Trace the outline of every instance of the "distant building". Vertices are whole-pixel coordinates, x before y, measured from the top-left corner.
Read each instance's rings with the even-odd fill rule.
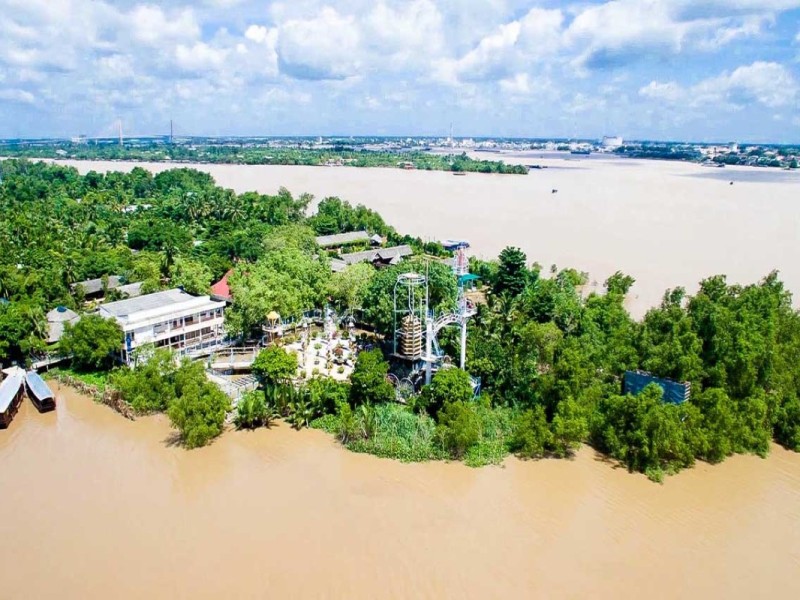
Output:
[[[329,235],[319,236],[315,238],[316,244],[322,248],[333,248],[341,246],[359,243],[375,243],[370,234],[365,231],[355,231]]]
[[[225,337],[223,327],[225,302],[212,300],[209,296],[192,296],[178,288],[101,305],[98,310],[101,316],[116,320],[124,331],[121,349],[122,360],[131,363],[131,355],[137,348],[151,343],[157,348],[165,347],[182,354],[206,351],[220,345]]]
[[[616,136],[604,136],[602,140],[601,144],[604,149],[612,150],[620,147],[623,145],[623,141],[622,137]]]

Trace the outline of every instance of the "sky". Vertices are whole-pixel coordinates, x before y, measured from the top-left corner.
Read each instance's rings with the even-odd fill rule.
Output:
[[[612,0],[608,1],[488,0],[170,0],[143,2],[132,0],[0,0],[0,137],[114,136],[118,118],[129,136],[167,134],[171,118],[177,135],[414,135],[447,136],[451,126],[456,137],[595,137],[618,134],[628,139],[800,143],[800,0]]]

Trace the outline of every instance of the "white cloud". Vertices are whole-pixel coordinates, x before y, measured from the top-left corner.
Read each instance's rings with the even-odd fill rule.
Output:
[[[717,77],[708,79],[693,87],[693,92],[697,97],[713,101],[722,99],[730,101],[735,104],[754,101],[771,108],[788,107],[797,100],[799,88],[797,82],[791,72],[785,66],[772,62],[757,61],[750,65],[740,67],[729,73],[724,73]]]
[[[563,16],[560,10],[549,10],[533,8],[520,19],[502,25],[481,39],[475,47],[458,59],[447,59],[440,61],[437,67],[438,77],[445,82],[497,80],[508,78],[513,70],[539,61],[557,51],[561,43]]]
[[[0,100],[20,103],[31,104],[35,103],[36,99],[34,95],[29,91],[18,89],[2,89],[0,92]]]
[[[579,68],[598,69],[618,67],[649,56],[673,55],[689,49],[715,50],[740,38],[758,36],[765,27],[774,23],[776,13],[800,6],[799,0],[707,0],[701,3],[694,0],[613,0],[599,5],[593,5],[579,12],[567,30],[565,38],[579,53],[574,63]]]
[[[413,53],[438,54],[444,42],[442,28],[443,23],[442,16],[434,3],[430,0],[414,0],[399,5],[396,9],[382,1],[378,2],[363,20],[363,31],[365,43],[381,54],[407,55]]]
[[[203,42],[197,42],[191,46],[180,44],[176,47],[175,52],[176,64],[182,69],[188,72],[193,72],[198,74],[216,71],[222,67],[228,54],[227,50],[215,48]]]
[[[357,74],[360,64],[359,48],[360,36],[353,17],[340,15],[336,10],[326,7],[315,18],[308,20],[291,20],[280,26],[277,45],[278,60],[282,71],[290,76],[300,79],[320,80],[329,79],[343,79]]]
[[[649,84],[639,89],[638,93],[642,96],[654,100],[665,101],[669,103],[676,103],[684,97],[685,91],[680,85],[675,82],[669,82],[663,83],[652,80]]]
[[[197,39],[200,35],[200,27],[191,9],[184,9],[168,15],[160,7],[151,5],[140,5],[135,8],[127,15],[125,20],[128,24],[134,38],[141,42],[152,45],[160,44],[169,41],[183,41]]]
[[[725,106],[735,108],[755,102],[771,109],[790,107],[800,98],[800,86],[795,78],[787,68],[777,63],[758,61],[750,65],[741,66],[731,72],[724,72],[718,76],[705,79],[687,89],[674,81],[664,83],[653,81],[639,90],[640,96],[673,104],[683,103],[695,107],[713,106],[718,109]]]
[[[505,79],[499,81],[500,88],[504,93],[511,94],[529,94],[531,91],[531,81],[529,75],[526,73],[518,73],[512,77]]]

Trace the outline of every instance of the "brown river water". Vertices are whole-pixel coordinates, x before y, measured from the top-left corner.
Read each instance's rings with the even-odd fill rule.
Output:
[[[0,598],[388,598],[704,598],[800,598],[800,456],[774,447],[768,459],[740,455],[716,466],[701,464],[658,485],[613,466],[585,447],[573,461],[506,461],[502,466],[474,469],[452,463],[406,464],[348,452],[322,431],[294,431],[285,425],[254,432],[227,432],[210,447],[190,452],[177,446],[165,417],[127,421],[106,408],[61,387],[57,412],[39,415],[27,400],[9,429],[0,434]]]

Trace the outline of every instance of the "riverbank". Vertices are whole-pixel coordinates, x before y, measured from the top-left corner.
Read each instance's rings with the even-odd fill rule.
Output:
[[[797,302],[800,297],[800,264],[792,258],[800,254],[800,211],[796,200],[800,185],[800,174],[778,171],[773,179],[750,181],[747,174],[764,170],[744,167],[720,169],[727,179],[719,180],[717,171],[686,163],[593,157],[585,161],[546,157],[537,161],[549,167],[518,178],[484,174],[457,178],[446,172],[405,171],[398,169],[325,169],[297,166],[186,165],[210,173],[220,185],[242,192],[274,193],[283,185],[294,193],[309,192],[320,198],[333,195],[378,211],[397,230],[427,239],[469,239],[473,254],[492,259],[507,245],[520,246],[531,262],[575,268],[590,273],[590,289],[601,289],[604,280],[619,269],[637,279],[626,305],[637,318],[659,303],[666,289],[682,285],[692,294],[701,279],[716,273],[727,273],[730,282],[752,283],[776,268]],[[165,163],[59,161],[82,172],[128,170],[138,165],[157,173],[177,166]]]
[[[612,466],[586,447],[572,460],[521,461],[509,457],[502,466],[475,470],[456,463],[405,464],[342,451],[329,435],[314,430],[295,431],[282,424],[270,430],[226,433],[209,447],[190,452],[174,446],[167,418],[156,416],[127,421],[108,409],[61,386],[58,411],[40,415],[27,402],[0,442],[0,511],[15,518],[0,520],[0,575],[8,598],[264,597],[398,598],[603,597],[792,597],[800,594],[800,456],[774,446],[768,459],[739,455],[713,467],[703,464],[668,479],[662,487]]]

